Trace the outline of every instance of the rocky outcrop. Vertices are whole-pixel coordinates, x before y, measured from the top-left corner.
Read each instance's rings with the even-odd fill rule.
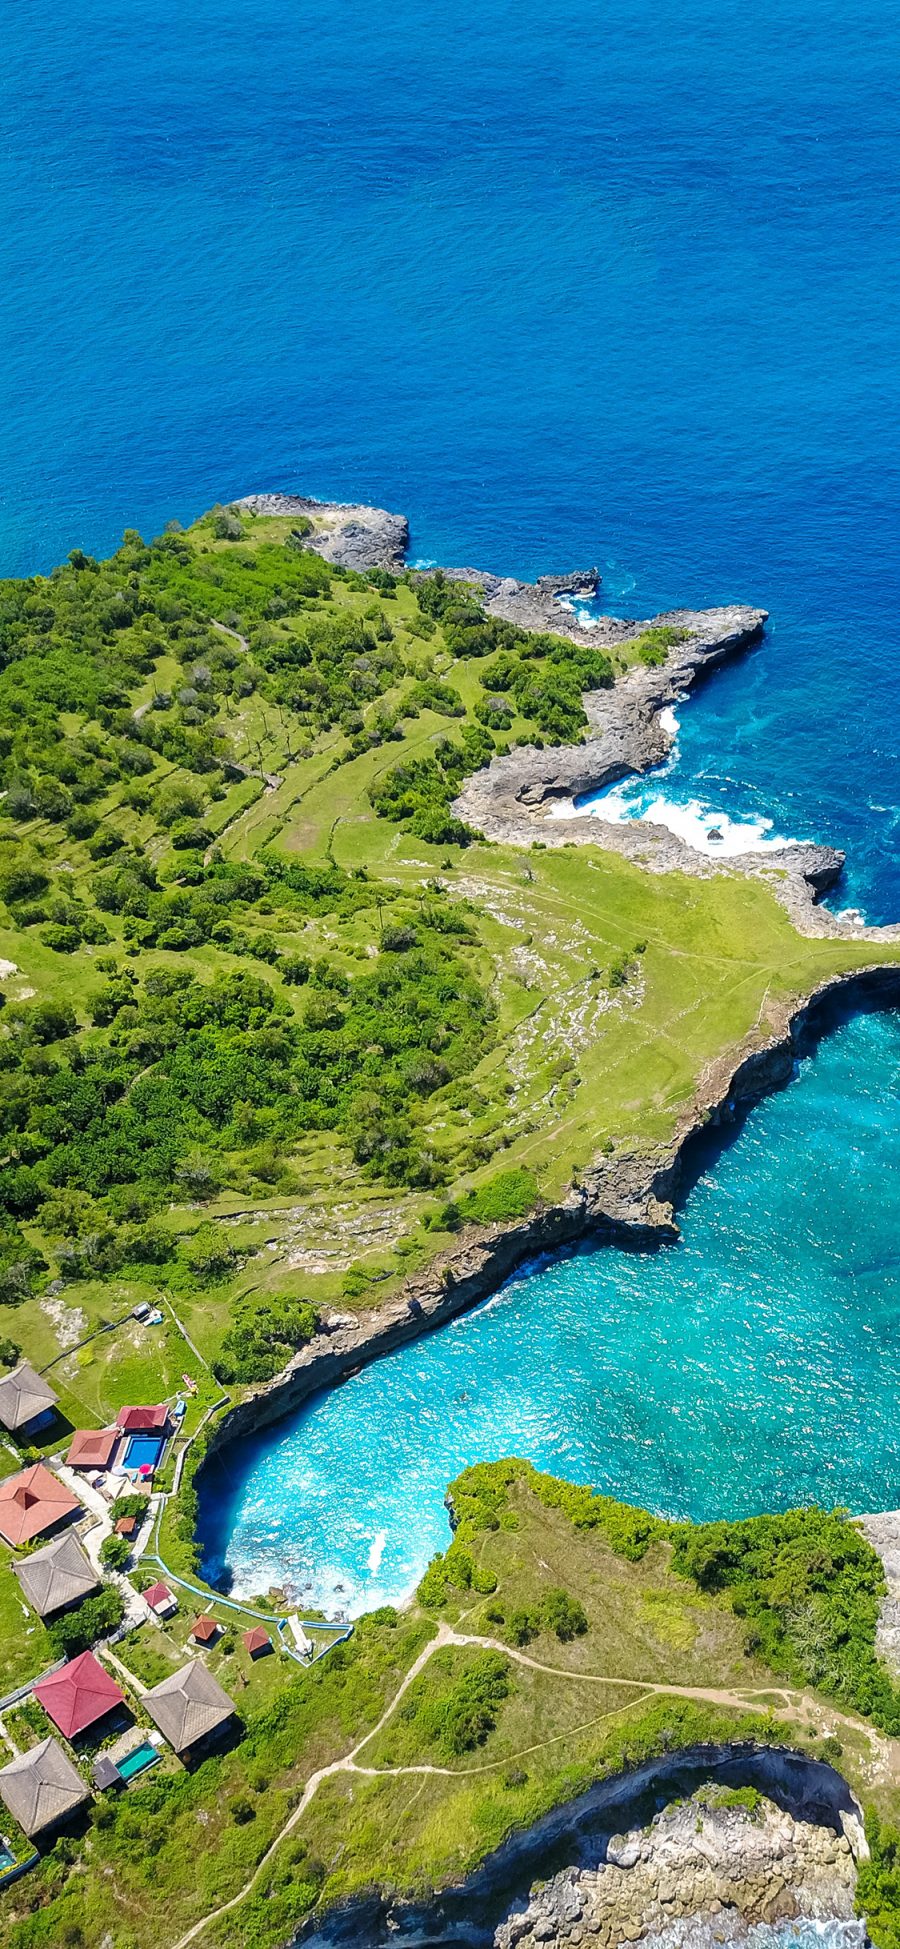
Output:
[[[417,1901],[385,1889],[339,1906],[300,1932],[307,1949],[388,1949],[538,1949],[575,1949],[629,1942],[707,1916],[722,1940],[733,1936],[741,1920],[800,1914],[840,1919],[852,1915],[857,1861],[868,1857],[860,1809],[846,1781],[830,1766],[785,1748],[734,1744],[690,1747],[643,1763],[601,1781],[524,1829],[516,1830],[466,1878]],[[750,1809],[721,1804],[733,1798],[725,1789],[750,1786],[764,1798],[753,1820]]]
[[[458,815],[489,838],[507,844],[557,846],[585,843],[617,852],[654,871],[678,870],[706,878],[722,870],[721,861],[693,849],[666,828],[644,820],[617,824],[579,813],[578,799],[659,765],[668,757],[674,735],[665,713],[713,669],[759,642],[767,612],[736,604],[706,611],[676,610],[636,623],[606,617],[596,628],[580,629],[564,622],[564,633],[611,647],[648,629],[675,627],[686,633],[660,667],[633,666],[612,688],[588,693],[583,701],[591,733],[580,746],[520,749],[497,758],[467,781],[454,807]],[[846,925],[814,909],[817,898],[840,878],[845,856],[834,848],[803,843],[727,859],[727,869],[766,878],[804,933],[847,933]],[[872,930],[879,938],[896,937],[897,929]]]
[[[360,571],[375,567],[397,572],[402,571],[409,542],[409,529],[406,517],[358,504],[323,503],[309,498],[283,493],[268,493],[247,496],[232,504],[257,514],[268,516],[295,515],[313,523],[312,532],[304,536],[305,545],[335,565]]]
[[[900,1677],[900,1509],[863,1515],[859,1520],[860,1528],[881,1559],[886,1581],[886,1589],[880,1608],[876,1634],[876,1651],[895,1677]]]
[[[689,846],[665,828],[643,820],[614,823],[579,815],[573,800],[665,762],[673,737],[665,713],[699,680],[730,657],[743,653],[761,638],[768,612],[741,604],[704,610],[671,610],[641,622],[608,615],[583,619],[576,604],[596,598],[601,582],[596,569],[544,575],[532,584],[473,568],[449,568],[445,574],[472,587],[488,613],[532,630],[551,631],[585,645],[610,649],[652,627],[672,626],[687,633],[659,668],[634,667],[609,690],[590,693],[583,699],[591,733],[581,746],[518,750],[498,758],[468,781],[455,805],[458,815],[490,839],[518,846],[588,844],[619,852],[654,872],[677,870],[705,877],[722,870],[722,862]],[[232,505],[263,515],[296,515],[303,523],[305,544],[334,564],[361,571],[378,567],[398,574],[405,568],[410,532],[406,517],[360,504],[327,503],[286,492],[247,495]],[[900,939],[900,927],[870,929],[830,914],[815,903],[839,879],[845,857],[836,849],[807,843],[727,859],[728,870],[765,878],[805,934],[880,939]]]
[[[701,1790],[684,1803],[664,1809],[648,1827],[609,1837],[604,1858],[591,1868],[570,1867],[540,1887],[496,1929],[494,1949],[608,1949],[655,1935],[680,1920],[727,1916],[731,1935],[733,1922],[770,1922],[803,1916],[813,1919],[849,1919],[853,1916],[856,1867],[846,1834],[795,1817],[764,1798],[753,1808],[732,1804],[720,1790]]]

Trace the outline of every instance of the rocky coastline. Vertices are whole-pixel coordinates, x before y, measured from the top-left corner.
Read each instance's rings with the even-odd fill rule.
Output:
[[[764,636],[766,610],[734,603],[706,610],[677,609],[640,621],[607,615],[581,622],[572,600],[595,600],[601,588],[597,568],[542,576],[533,584],[472,567],[450,568],[443,573],[475,588],[486,611],[528,629],[550,631],[585,645],[610,650],[652,628],[675,627],[685,634],[659,667],[634,666],[609,689],[588,693],[583,701],[591,732],[581,745],[518,749],[498,758],[466,782],[454,809],[488,839],[515,846],[588,844],[616,851],[651,871],[680,871],[703,878],[725,869],[765,879],[803,934],[883,941],[900,939],[900,925],[872,927],[833,915],[816,903],[840,879],[845,855],[835,848],[802,842],[721,861],[696,850],[665,828],[643,820],[617,824],[576,814],[560,816],[565,803],[661,765],[669,754],[674,738],[665,713],[722,664],[749,651]],[[282,491],[247,495],[232,505],[260,515],[295,515],[314,526],[303,542],[335,565],[359,571],[381,567],[399,574],[407,565],[410,534],[407,517],[361,504],[326,503]]]
[[[521,1222],[465,1227],[454,1250],[421,1272],[410,1275],[389,1299],[356,1315],[334,1314],[279,1374],[230,1406],[210,1430],[206,1451],[212,1457],[235,1440],[267,1426],[293,1411],[315,1393],[338,1384],[358,1369],[481,1303],[528,1263],[590,1241],[651,1249],[678,1239],[675,1205],[686,1178],[692,1142],[704,1132],[731,1125],[766,1095],[788,1083],[805,1041],[821,1032],[835,1006],[887,1007],[900,1003],[900,964],[882,965],[829,979],[790,1009],[767,1035],[753,1037],[707,1069],[670,1145],[653,1153],[622,1154],[599,1160],[583,1172],[559,1204],[541,1204]]]
[[[592,1949],[606,1949],[656,1936],[678,1922],[723,1922],[722,1933],[733,1939],[735,1925],[798,1919],[850,1920],[854,1914],[855,1864],[848,1835],[813,1822],[800,1820],[765,1797],[750,1805],[737,1802],[718,1789],[700,1789],[687,1800],[667,1807],[647,1826],[609,1837],[604,1858],[594,1867],[570,1867],[545,1883],[495,1931],[495,1949]]]
[[[526,1828],[515,1832],[466,1879],[418,1900],[385,1890],[339,1905],[295,1938],[307,1948],[402,1949],[611,1949],[622,1943],[669,1941],[668,1932],[689,1923],[688,1941],[705,1925],[714,1941],[732,1941],[755,1922],[797,1919],[849,1921],[854,1913],[857,1864],[868,1856],[860,1808],[845,1780],[831,1766],[784,1748],[737,1744],[684,1749],[603,1780]]]
[[[557,1204],[540,1204],[523,1222],[464,1228],[454,1249],[408,1280],[384,1302],[352,1316],[336,1313],[279,1374],[230,1406],[208,1431],[207,1456],[291,1413],[308,1398],[487,1299],[528,1262],[593,1241],[652,1248],[678,1238],[675,1207],[693,1141],[708,1129],[734,1122],[757,1100],[788,1082],[801,1047],[834,1005],[887,1006],[900,1002],[900,964],[878,965],[831,978],[782,1012],[766,1033],[755,1033],[705,1071],[668,1147],[596,1160]],[[581,746],[512,752],[469,780],[457,805],[488,837],[530,845],[539,829],[550,843],[614,844],[654,870],[720,872],[723,865],[692,850],[662,828],[546,817],[552,804],[661,761],[671,740],[660,713],[706,674],[761,640],[767,612],[740,604],[707,611],[680,610],[652,619],[654,624],[673,623],[688,633],[658,668],[635,667],[610,690],[591,693],[584,702],[596,735]],[[405,517],[355,504],[329,504],[286,493],[252,495],[235,504],[265,515],[295,513],[315,522],[306,544],[342,566],[403,568],[410,537]],[[531,585],[470,568],[445,572],[478,586],[487,609],[529,627],[550,628],[584,642],[616,643],[649,626],[609,617],[587,630],[560,603],[560,596],[596,594],[596,570],[546,577]],[[900,939],[900,926],[848,928],[815,903],[841,873],[844,855],[828,847],[794,846],[735,864],[767,877],[801,931],[882,942]]]

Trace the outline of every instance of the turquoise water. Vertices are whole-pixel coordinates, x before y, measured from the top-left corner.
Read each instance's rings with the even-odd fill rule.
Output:
[[[123,1759],[117,1763],[118,1770],[123,1780],[127,1781],[159,1760],[160,1755],[157,1749],[149,1742],[145,1742],[133,1750]]]
[[[230,1453],[228,1469],[204,1477],[202,1525],[208,1575],[228,1571],[244,1594],[287,1582],[308,1600],[353,1612],[406,1593],[450,1534],[443,1499],[447,1483],[467,1462],[511,1454],[673,1516],[739,1515],[814,1499],[861,1509],[897,1506],[900,1494],[900,1015],[859,1015],[833,1030],[787,1088],[759,1105],[724,1150],[710,1151],[682,1213],[682,1243],[651,1254],[600,1248],[550,1263],[515,1280],[482,1307],[360,1373],[347,1384]]]

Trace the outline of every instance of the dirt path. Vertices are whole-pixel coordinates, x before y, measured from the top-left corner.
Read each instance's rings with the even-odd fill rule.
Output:
[[[653,1696],[677,1697],[714,1704],[740,1711],[759,1711],[759,1699],[779,1698],[781,1716],[791,1720],[813,1717],[821,1722],[823,1703],[808,1694],[777,1685],[743,1690],[709,1687],[694,1687],[580,1671],[546,1664],[496,1639],[456,1631],[443,1622],[416,1659],[376,1724],[347,1754],[312,1773],[296,1807],[267,1848],[253,1872],[237,1894],[199,1920],[172,1945],[172,1949],[187,1949],[211,1924],[240,1906],[281,1844],[301,1818],[323,1781],[343,1773],[368,1777],[431,1776],[458,1778],[492,1771],[555,1743],[555,1739],[540,1741],[512,1756],[471,1768],[447,1768],[425,1762],[391,1767],[359,1765],[358,1757],[386,1726],[408,1689],[438,1650],[448,1645],[495,1650],[524,1667],[543,1674],[583,1684],[623,1689],[633,1694],[620,1705],[577,1728],[569,1728],[555,1738],[566,1739]],[[887,1739],[861,1721],[830,1707],[826,1708],[836,1723],[865,1736],[878,1756],[883,1772],[900,1780],[900,1741]]]
[[[173,1945],[173,1949],[184,1949],[200,1935],[205,1928],[238,1906],[251,1890],[263,1869],[305,1811],[322,1781],[341,1772],[352,1770],[357,1755],[383,1729],[407,1690],[433,1655],[450,1637],[448,1627],[442,1624],[409,1669],[397,1691],[376,1725],[359,1741],[349,1754],[319,1769],[310,1776],[299,1803],[260,1859],[254,1872],[236,1895],[201,1919]]]

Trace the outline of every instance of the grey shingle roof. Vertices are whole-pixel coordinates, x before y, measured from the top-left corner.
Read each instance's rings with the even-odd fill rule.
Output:
[[[35,1417],[56,1404],[57,1398],[53,1390],[28,1362],[24,1361],[11,1372],[0,1377],[0,1421],[7,1430],[13,1432],[26,1425]]]
[[[142,1703],[176,1752],[182,1752],[225,1723],[234,1714],[234,1703],[201,1661],[191,1662],[144,1694]]]
[[[32,1607],[43,1617],[69,1606],[99,1588],[100,1579],[74,1535],[69,1533],[11,1565]]]
[[[0,1770],[0,1794],[9,1811],[30,1838],[63,1819],[90,1798],[89,1790],[74,1765],[54,1738],[50,1737]]]

